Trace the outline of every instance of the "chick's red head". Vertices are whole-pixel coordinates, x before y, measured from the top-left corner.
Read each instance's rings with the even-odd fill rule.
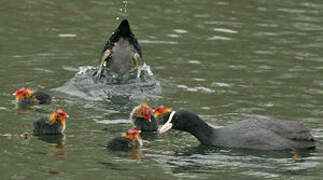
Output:
[[[124,138],[125,137],[131,140],[138,140],[140,139],[140,135],[141,131],[136,129],[130,129],[124,134]]]
[[[22,88],[17,90],[16,89],[15,93],[12,94],[17,97],[19,99],[21,99],[25,97],[28,97],[30,95],[29,91],[31,91],[25,88]]]
[[[143,106],[140,110],[139,113],[139,117],[143,117],[141,118],[148,119],[150,121],[151,121],[152,113],[150,108],[147,104],[147,106]]]
[[[57,117],[61,120],[64,120],[70,116],[68,115],[66,115],[68,114],[61,109],[57,109],[59,110],[55,110],[57,111],[55,112]]]
[[[168,112],[171,112],[171,109],[167,108],[163,105],[161,105],[157,107],[154,109],[154,114],[157,118],[158,117]]]

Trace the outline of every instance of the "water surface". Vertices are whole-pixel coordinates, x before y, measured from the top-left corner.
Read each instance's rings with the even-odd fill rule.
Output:
[[[271,1],[258,0],[242,1],[195,0],[147,1],[127,1],[126,5],[121,1],[84,1],[14,0],[1,3],[0,20],[0,81],[1,85],[0,100],[0,140],[0,174],[3,179],[162,179],[237,179],[261,179],[265,178],[294,179],[318,179],[322,178],[323,158],[322,146],[311,152],[299,152],[300,158],[295,160],[289,152],[275,152],[241,151],[200,146],[197,140],[187,133],[173,131],[165,135],[144,134],[145,144],[141,150],[124,153],[112,153],[105,150],[104,145],[107,138],[116,136],[131,127],[128,117],[133,106],[144,101],[153,106],[161,104],[177,109],[183,108],[195,112],[208,122],[216,126],[224,126],[258,115],[301,122],[312,129],[313,135],[319,140],[323,140],[323,79],[323,39],[322,32],[323,2],[317,0],[301,1],[286,0],[282,1],[275,0]],[[81,98],[73,91],[66,93],[57,90],[72,79],[81,67],[95,66],[104,43],[123,18],[128,18],[133,31],[141,44],[145,61],[150,67],[162,89],[147,96],[130,99],[117,98],[113,101],[106,99],[100,100]],[[71,116],[67,121],[66,138],[54,139],[31,137],[25,139],[21,134],[31,132],[31,121],[58,108],[62,108]],[[30,111],[17,113],[14,109],[13,92],[22,87],[27,87],[48,92],[54,96],[53,104],[46,106],[39,106]]]

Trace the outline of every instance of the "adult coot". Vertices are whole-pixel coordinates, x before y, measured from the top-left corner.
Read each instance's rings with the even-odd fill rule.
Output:
[[[106,43],[101,53],[101,56],[99,62],[98,71],[94,75],[96,80],[101,78],[104,70],[108,70],[108,71],[119,75],[119,76],[133,70],[139,70],[139,67],[143,65],[144,63],[142,56],[141,48],[137,40],[131,30],[128,22],[126,19],[121,22],[119,26],[113,33],[109,39]]]
[[[43,117],[39,119],[34,121],[33,124],[34,129],[33,130],[34,135],[58,135],[63,134],[64,131],[66,127],[65,119],[69,117],[62,109],[59,109],[47,117]]]
[[[16,107],[19,108],[27,108],[33,105],[42,104],[50,104],[51,102],[51,97],[49,94],[39,91],[33,91],[27,88],[23,88],[16,90],[13,94],[16,98]]]
[[[152,112],[150,106],[144,103],[142,103],[134,108],[130,114],[130,119],[133,123],[135,125],[135,129],[143,131],[157,131],[158,129],[158,125],[157,121],[153,115],[152,117]]]
[[[220,147],[253,149],[264,150],[279,150],[302,149],[315,149],[316,143],[308,128],[306,128],[303,124],[298,122],[269,119],[264,118],[248,120],[244,120],[237,123],[220,128],[214,128],[206,123],[194,113],[184,110],[167,112],[163,117],[164,124],[158,132],[163,133],[171,129],[175,129],[189,132],[199,140],[201,144],[207,145],[211,145]],[[155,115],[164,112],[168,108],[162,107],[157,107],[155,110]]]

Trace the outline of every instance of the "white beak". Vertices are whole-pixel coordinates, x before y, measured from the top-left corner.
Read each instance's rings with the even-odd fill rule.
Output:
[[[167,122],[159,129],[159,133],[161,134],[166,132],[172,128],[173,124],[171,123],[170,123],[173,117],[176,112],[177,111],[172,111]]]

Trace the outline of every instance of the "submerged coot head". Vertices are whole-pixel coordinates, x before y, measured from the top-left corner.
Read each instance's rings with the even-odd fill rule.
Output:
[[[96,79],[100,79],[102,75],[103,76],[112,76],[108,73],[114,73],[118,75],[118,76],[122,76],[127,73],[137,70],[138,72],[140,65],[141,67],[144,63],[142,56],[141,48],[137,40],[131,30],[128,20],[124,19],[120,24],[115,30],[109,39],[106,43],[101,53],[101,58],[100,56],[98,70],[95,74]]]
[[[119,33],[120,36],[126,37],[134,34],[132,32],[131,30],[127,19],[124,19],[120,24],[118,28],[116,29],[115,33]]]

